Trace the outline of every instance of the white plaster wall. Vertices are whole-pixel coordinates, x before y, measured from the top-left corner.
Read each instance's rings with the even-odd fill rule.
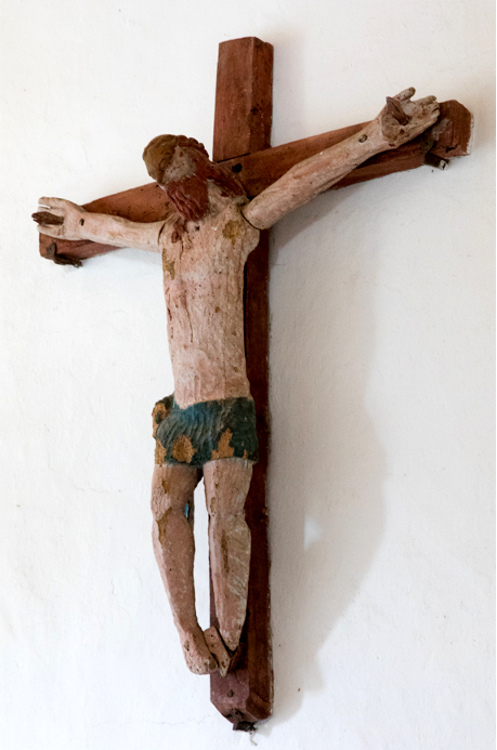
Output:
[[[136,750],[251,747],[297,750],[486,750],[493,747],[493,585],[493,6],[488,0],[383,0],[308,0],[225,1],[91,0],[81,3],[4,0],[1,11],[1,253],[0,337],[2,562],[0,747],[5,750]],[[208,680],[196,678],[185,670],[151,550],[148,499],[153,447],[149,415],[154,401],[171,391],[159,259],[130,249],[100,257],[77,269],[55,266],[38,257],[36,232],[29,219],[40,195],[58,195],[82,202],[146,182],[140,151],[150,138],[161,132],[186,132],[210,145],[218,42],[252,34],[275,44],[274,145],[373,117],[387,95],[414,84],[420,93],[461,100],[475,115],[474,153],[443,172],[425,168],[322,196],[280,224],[274,234],[272,257],[271,401],[273,424],[270,487],[275,685],[275,717],[253,737],[234,733],[209,702]],[[203,623],[207,621],[205,514],[199,513],[198,584]]]

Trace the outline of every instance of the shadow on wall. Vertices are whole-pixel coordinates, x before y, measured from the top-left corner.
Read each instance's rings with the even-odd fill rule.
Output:
[[[275,678],[274,718],[262,732],[266,733],[298,711],[304,694],[325,688],[319,665],[319,652],[343,614],[353,602],[380,543],[383,529],[382,489],[386,473],[384,455],[366,407],[366,397],[375,344],[374,284],[378,262],[373,246],[374,229],[358,222],[355,195],[360,186],[320,197],[281,223],[275,236],[271,274],[271,391],[272,439],[269,498],[272,563],[272,620]]]

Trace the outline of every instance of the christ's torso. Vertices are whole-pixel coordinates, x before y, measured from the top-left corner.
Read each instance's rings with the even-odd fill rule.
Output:
[[[189,221],[183,231],[178,231],[173,217],[166,221],[159,240],[162,253],[165,295],[168,315],[168,333],[174,380],[175,398],[179,406],[183,408],[197,402],[251,395],[246,372],[244,337],[244,268],[248,255],[258,245],[259,233],[241,215],[239,202],[220,197],[217,187],[209,188],[212,211],[196,223]]]

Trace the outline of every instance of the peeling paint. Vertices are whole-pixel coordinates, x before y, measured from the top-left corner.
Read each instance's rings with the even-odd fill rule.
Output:
[[[171,280],[174,280],[175,276],[175,261],[169,261],[166,255],[164,254],[162,259],[163,263],[163,268],[164,272],[167,272],[170,276]]]
[[[155,450],[155,464],[162,465],[165,460],[167,451],[166,450],[159,440],[157,440]]]
[[[234,220],[230,220],[224,225],[222,234],[225,238],[231,240],[233,246],[235,246],[237,240],[241,233],[241,222]]]
[[[157,519],[158,537],[159,542],[162,546],[166,542],[167,528],[169,517],[172,512],[172,508],[168,508],[161,517]]]
[[[218,450],[212,450],[211,455],[211,460],[233,457],[234,453],[234,448],[230,444],[231,439],[233,435],[233,431],[226,429],[222,434],[218,444]]]
[[[178,462],[191,463],[193,457],[197,450],[193,446],[191,440],[185,435],[180,435],[175,442],[172,451],[171,450],[172,455]]]
[[[169,414],[171,409],[169,405],[167,405],[163,400],[157,402],[154,407],[152,412],[153,422],[153,437],[156,438],[157,429],[159,425]],[[170,399],[165,399],[168,401]]]
[[[223,530],[221,537],[221,549],[223,560],[223,567],[226,574],[229,574],[230,567],[229,569],[228,547],[225,533]]]

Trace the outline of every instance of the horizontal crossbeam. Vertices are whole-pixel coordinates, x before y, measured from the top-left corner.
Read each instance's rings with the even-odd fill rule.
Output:
[[[397,172],[409,170],[428,164],[443,166],[451,158],[469,155],[473,117],[464,106],[456,101],[448,101],[441,104],[440,118],[432,128],[421,136],[399,148],[379,155],[361,165],[333,186],[332,190],[367,181]],[[248,154],[220,162],[236,173],[251,198],[256,196],[295,164],[337,143],[362,129],[366,123],[356,125]],[[164,193],[155,183],[151,183],[90,202],[83,207],[90,212],[118,215],[136,222],[153,222],[167,217],[169,209]],[[59,263],[69,263],[78,264],[82,260],[117,249],[116,247],[85,241],[54,240],[46,235],[40,235],[40,255]]]

